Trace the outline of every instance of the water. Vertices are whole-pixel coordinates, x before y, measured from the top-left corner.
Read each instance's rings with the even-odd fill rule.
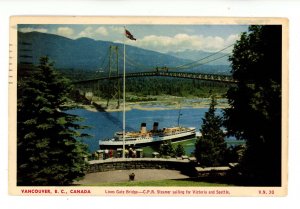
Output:
[[[122,112],[95,112],[83,109],[75,109],[67,111],[68,113],[78,115],[86,120],[81,124],[86,125],[92,127],[89,129],[85,129],[84,132],[91,135],[91,138],[83,139],[84,143],[88,144],[90,151],[93,152],[99,149],[99,140],[108,138],[112,138],[112,137],[116,131],[122,131]],[[178,122],[179,110],[157,110],[153,111],[139,110],[134,109],[126,112],[126,131],[139,131],[141,122],[146,122],[148,130],[152,128],[154,122],[159,122],[159,128],[177,126]],[[191,108],[189,109],[181,109],[179,122],[181,126],[188,127],[195,127],[197,131],[198,131],[202,123],[202,119],[205,113],[208,109],[206,108]],[[221,110],[217,110],[217,114],[221,114]]]
[[[180,115],[179,122],[180,126],[189,127],[195,127],[198,132],[202,124],[202,119],[209,108],[184,108],[180,110],[156,110],[151,111],[147,110],[138,110],[134,109],[126,112],[126,131],[139,131],[141,122],[145,122],[149,131],[152,127],[154,122],[159,122],[159,128],[177,126],[178,122],[179,111],[180,111]],[[84,132],[92,136],[91,138],[88,138],[81,140],[88,145],[90,152],[93,152],[99,149],[99,140],[107,139],[108,138],[112,138],[116,131],[122,131],[122,120],[123,112],[96,112],[83,109],[74,109],[66,112],[77,115],[85,119],[85,121],[81,123],[90,127],[90,129],[85,129]],[[221,109],[217,109],[216,112],[217,115],[221,115],[222,113]],[[228,139],[233,142],[232,145],[237,141],[233,138]],[[188,146],[192,152],[193,150],[193,146]]]

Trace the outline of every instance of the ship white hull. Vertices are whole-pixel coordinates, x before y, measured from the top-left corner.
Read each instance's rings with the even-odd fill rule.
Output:
[[[125,142],[125,146],[127,147],[132,146],[145,146],[157,143],[161,143],[168,140],[174,141],[178,141],[183,139],[195,137],[196,133],[195,134],[195,129],[192,129],[189,131],[179,133],[162,136],[143,137],[131,138],[126,138]],[[99,141],[100,150],[101,149],[110,148],[114,148],[122,147],[123,145],[123,140],[116,140],[110,139],[112,140],[104,141]]]

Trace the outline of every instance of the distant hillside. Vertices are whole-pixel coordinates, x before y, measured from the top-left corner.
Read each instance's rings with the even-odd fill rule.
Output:
[[[32,32],[26,33],[18,32],[18,62],[31,62],[34,64],[38,64],[39,57],[47,55],[55,62],[55,67],[59,69],[67,69],[95,71],[102,71],[108,64],[109,47],[112,45],[118,46],[119,56],[119,69],[123,70],[123,44],[121,44],[105,41],[98,41],[88,38],[80,38],[75,40],[56,35],[36,32]],[[148,71],[158,66],[176,66],[192,62],[193,57],[188,58],[183,58],[175,54],[165,54],[128,45],[126,47],[126,68],[127,72],[140,71]],[[204,65],[199,68],[185,70],[191,72],[216,73],[229,74],[229,66],[216,66]]]
[[[56,68],[68,68],[90,70],[98,70],[108,64],[108,50],[111,45],[117,45],[119,48],[119,67],[123,67],[123,44],[119,44],[105,41],[97,41],[87,38],[81,38],[74,40],[66,38],[61,36],[36,32],[24,33],[20,32],[18,33],[19,53],[19,61],[32,62],[37,65],[39,57],[46,55],[50,57],[55,63]],[[191,61],[178,58],[173,56],[160,53],[131,46],[127,45],[126,48],[127,66],[126,70],[146,70],[145,67],[162,66],[175,66],[183,64]],[[133,67],[133,63],[137,65],[137,67]],[[32,55],[32,59],[28,57]]]

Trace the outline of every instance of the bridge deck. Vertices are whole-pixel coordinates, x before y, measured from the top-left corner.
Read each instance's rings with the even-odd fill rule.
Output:
[[[211,74],[196,73],[178,72],[170,72],[153,71],[149,72],[140,72],[130,73],[126,74],[126,78],[138,77],[155,76],[173,77],[180,78],[192,79],[199,80],[210,81],[226,83],[237,83],[237,81],[232,78],[232,76],[225,75]],[[92,82],[96,82],[100,80],[115,79],[121,79],[123,78],[123,74],[119,74],[118,76],[104,77],[97,78],[72,82],[75,84],[79,84]]]

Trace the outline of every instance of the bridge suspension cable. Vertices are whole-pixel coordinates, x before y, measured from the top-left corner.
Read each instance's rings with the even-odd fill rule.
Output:
[[[212,59],[208,59],[211,58],[228,49],[234,45],[235,44],[231,44],[220,50],[214,53],[197,60],[191,62],[176,66],[172,67],[167,67],[167,69],[176,70],[180,70],[189,69],[194,67],[203,65],[217,60],[221,59],[230,55],[232,53],[227,53],[219,57]],[[152,70],[158,67],[159,66],[148,66],[138,62],[132,59],[128,56],[126,56],[126,60],[127,64],[132,66],[135,67],[140,67],[144,70]],[[104,65],[105,60],[107,60],[109,50],[108,50],[105,57],[102,62],[101,66],[100,67]],[[107,65],[102,69],[106,69],[108,66],[108,62]],[[118,57],[122,59],[124,59],[123,56]]]
[[[226,54],[222,56],[215,58],[211,60],[209,60],[205,62],[198,63],[188,66],[187,66],[180,68],[176,68],[173,70],[179,70],[188,69],[198,66],[204,65],[211,62],[221,59],[225,57],[227,57],[231,54],[229,53],[227,54]],[[172,69],[174,68],[169,68]]]
[[[133,66],[142,67],[144,71],[145,70],[151,70],[155,68],[154,66],[149,66],[145,65],[133,60],[134,59],[131,59],[127,54],[126,59],[126,61],[129,61],[129,64]],[[122,56],[121,59],[123,59]]]
[[[191,68],[197,66],[198,66],[209,63],[227,56],[231,54],[232,53],[228,53],[218,58],[216,58],[212,60],[210,60],[204,63],[200,61],[202,61],[205,60],[218,54],[223,51],[224,51],[229,48],[233,46],[235,44],[232,44],[212,54],[195,61],[181,65],[173,67],[171,67],[168,69],[176,70]]]
[[[109,48],[108,48],[102,62],[100,66],[99,67],[99,68],[104,70],[107,69],[109,62],[108,63]],[[104,64],[107,59],[107,63],[104,68]]]

